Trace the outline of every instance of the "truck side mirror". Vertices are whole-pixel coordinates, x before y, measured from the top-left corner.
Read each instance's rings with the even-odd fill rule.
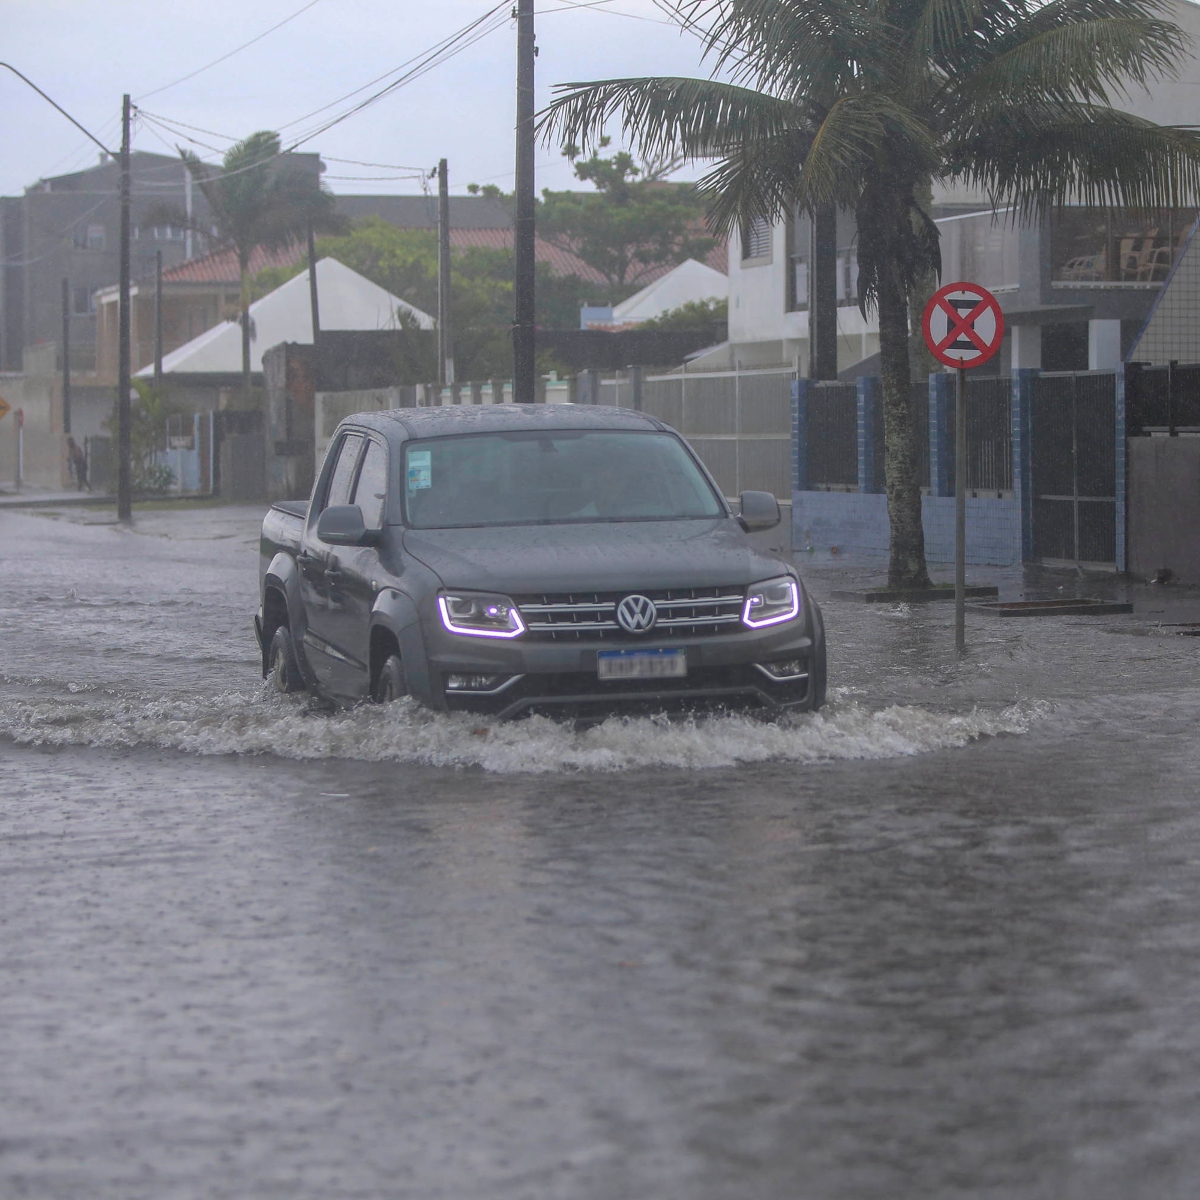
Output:
[[[759,491],[744,491],[740,498],[740,514],[738,519],[746,533],[767,530],[775,527],[781,523],[781,511],[776,497],[771,493]]]
[[[350,546],[367,546],[375,544],[381,539],[382,530],[365,528],[361,507],[357,505],[334,505],[323,510],[318,520],[316,534],[318,540],[331,545]]]

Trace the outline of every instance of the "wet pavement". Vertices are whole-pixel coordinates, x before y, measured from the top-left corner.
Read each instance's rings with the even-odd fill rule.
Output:
[[[396,707],[336,713],[264,691],[251,634],[259,509],[141,511],[131,533],[100,510],[0,514],[0,962],[0,1195],[37,1198],[282,1197],[612,1198],[1174,1198],[1194,1195],[1200,1114],[1199,639],[1177,634],[1200,616],[1196,593],[1068,572],[973,572],[1008,595],[1122,595],[1136,604],[1130,617],[1021,619],[968,615],[969,658],[952,656],[952,605],[872,606],[826,602],[833,702],[828,713],[773,726],[733,716],[694,724],[619,720],[579,733],[539,719],[502,727]],[[816,595],[878,579],[869,565],[803,557]]]

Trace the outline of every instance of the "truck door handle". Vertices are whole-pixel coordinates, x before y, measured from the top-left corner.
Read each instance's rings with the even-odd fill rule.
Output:
[[[330,568],[325,571],[325,577],[328,582],[332,584],[338,584],[342,582],[344,577],[344,573],[334,568]]]

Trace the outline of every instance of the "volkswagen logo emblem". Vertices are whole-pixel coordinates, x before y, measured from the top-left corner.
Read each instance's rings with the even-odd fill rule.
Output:
[[[642,634],[650,632],[656,624],[658,617],[656,606],[649,598],[639,595],[626,596],[616,607],[616,621],[622,629],[631,634]]]

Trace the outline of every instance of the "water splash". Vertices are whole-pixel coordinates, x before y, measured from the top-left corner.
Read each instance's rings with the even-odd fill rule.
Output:
[[[903,705],[872,709],[855,701],[839,700],[821,713],[792,715],[774,724],[735,714],[682,720],[648,717],[613,718],[583,730],[542,717],[504,724],[465,714],[435,714],[406,700],[386,707],[367,706],[330,712],[307,700],[276,696],[265,688],[207,697],[148,699],[143,695],[102,692],[0,698],[0,736],[28,745],[122,748],[149,747],[203,755],[268,754],[290,759],[339,759],[409,763],[455,768],[477,768],[497,774],[540,774],[558,772],[615,772],[647,768],[708,769],[774,761],[804,764],[851,759],[885,759],[962,747],[978,739],[1025,732],[1046,706],[1026,705],[954,715]]]

